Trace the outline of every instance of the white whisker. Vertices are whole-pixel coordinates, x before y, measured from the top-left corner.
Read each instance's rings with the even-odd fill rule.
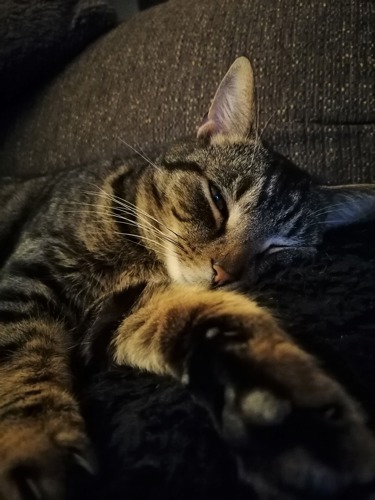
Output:
[[[132,203],[124,199],[122,199],[114,195],[110,194],[99,188],[104,195],[113,200],[117,202],[119,205],[128,210],[133,210],[133,213],[138,216],[142,215],[154,221],[161,226],[173,234],[177,237],[183,239],[181,240],[187,241],[186,239],[171,229],[162,222],[149,214]]]
[[[158,171],[161,171],[160,167],[159,167],[153,162],[152,162],[150,158],[148,158],[142,150],[138,150],[134,147],[118,136],[117,137],[118,141],[119,140],[129,148],[143,159]]]

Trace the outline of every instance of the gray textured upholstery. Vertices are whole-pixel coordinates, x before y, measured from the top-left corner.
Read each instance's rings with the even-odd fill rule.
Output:
[[[295,0],[171,0],[166,3],[137,15],[93,44],[24,106],[7,115],[0,140],[0,161],[3,171],[30,175],[129,153],[121,139],[135,146],[145,147],[193,133],[211,98],[220,79],[236,56],[248,55],[254,63],[259,105],[259,128],[264,130],[263,137],[277,149],[302,166],[332,182],[375,181],[375,150],[374,146],[375,112],[374,26],[375,4],[370,0],[332,0],[303,2]]]

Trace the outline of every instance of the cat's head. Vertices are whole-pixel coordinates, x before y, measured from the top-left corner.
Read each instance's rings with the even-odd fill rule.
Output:
[[[208,113],[199,127],[196,139],[173,146],[159,161],[138,196],[138,205],[154,218],[153,223],[145,226],[145,235],[165,265],[170,276],[174,281],[216,286],[239,279],[245,274],[255,277],[275,261],[289,263],[297,257],[313,254],[325,231],[332,227],[350,223],[375,213],[375,191],[373,186],[351,186],[327,187],[316,184],[308,174],[295,166],[285,158],[265,148],[257,135],[254,119],[254,93],[253,72],[249,61],[241,56],[233,64],[219,86]]]

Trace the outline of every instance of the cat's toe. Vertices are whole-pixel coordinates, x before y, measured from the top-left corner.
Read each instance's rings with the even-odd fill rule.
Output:
[[[61,430],[56,432],[47,425],[43,426],[30,424],[22,426],[9,424],[1,434],[0,463],[0,500],[62,500],[66,498],[66,487],[69,476],[75,474],[86,475],[95,473],[95,459],[85,435],[82,431],[80,424],[77,428],[65,426],[61,422]]]
[[[224,394],[224,401],[221,419],[223,420],[221,426],[223,436],[234,444],[241,446],[248,441],[249,427],[256,426],[268,427],[281,425],[292,410],[291,403],[286,399],[279,398],[270,391],[263,388],[255,388],[242,394],[238,392],[233,385],[229,384],[225,387]]]
[[[299,399],[292,391],[288,394],[289,386],[285,384],[283,393],[278,386],[272,387],[272,378],[267,384],[257,388],[251,388],[246,392],[226,387],[222,416],[222,428],[223,436],[235,450],[242,478],[253,485],[260,492],[278,491],[279,489],[294,490],[314,498],[331,498],[338,495],[343,495],[348,488],[357,488],[358,492],[375,480],[375,441],[361,413],[348,395],[333,381],[326,376],[326,380],[320,379],[321,402],[318,401],[316,392],[310,400],[304,396]],[[331,399],[327,401],[326,393],[331,393]]]
[[[325,373],[313,358],[300,349],[287,337],[281,337],[277,332],[261,337],[238,328],[222,328],[215,326],[208,329],[189,360],[189,386],[209,410],[218,430],[235,454],[242,479],[251,484],[263,498],[282,499],[281,492],[294,492],[298,495],[284,498],[324,498],[334,498],[345,493],[348,488],[367,488],[375,478],[375,440],[358,405],[339,384]]]

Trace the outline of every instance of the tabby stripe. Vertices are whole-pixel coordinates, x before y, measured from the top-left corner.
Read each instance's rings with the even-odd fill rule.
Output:
[[[161,210],[163,207],[162,199],[160,193],[158,189],[156,188],[155,183],[152,182],[151,185],[151,189],[154,200],[159,210]]]
[[[34,374],[42,363],[41,369],[48,367],[48,362],[52,359],[56,359],[59,355],[54,347],[56,342],[53,331],[54,324],[51,331],[44,329],[40,330],[40,321],[33,318],[29,318],[9,326],[11,331],[0,332],[0,362],[4,366],[6,362],[12,362],[13,369],[20,370],[28,366]],[[16,356],[21,350],[24,356]],[[48,315],[48,320],[52,319]],[[8,338],[3,338],[5,334]],[[34,359],[37,355],[38,359]]]
[[[129,176],[129,172],[126,172],[121,174],[112,181],[111,186],[114,195],[119,198],[122,199],[124,198],[124,190],[125,178]]]
[[[187,222],[191,222],[192,218],[190,217],[185,217],[178,212],[175,208],[176,207],[172,207],[172,210],[171,210],[174,217],[181,222],[185,223]]]
[[[101,303],[99,314],[96,306],[89,312],[89,316],[84,323],[86,332],[85,333],[82,351],[87,363],[101,367],[107,366],[109,355],[109,346],[113,335],[119,326],[122,320],[129,315],[146,288],[146,284],[139,284],[128,288],[125,290],[112,295]],[[91,326],[88,326],[91,320]]]
[[[112,201],[111,207],[113,212],[119,212],[120,214],[124,211],[122,209],[121,211],[121,206],[116,199],[119,198],[120,200],[124,198],[124,189],[125,177],[127,177],[127,173],[123,173],[114,179],[111,185],[111,187],[113,191],[113,196],[115,197]]]
[[[10,271],[15,276],[26,279],[22,284],[23,288],[27,286],[34,287],[36,282],[40,283],[46,287],[51,295],[50,298],[46,295],[32,291],[23,293],[16,290],[12,293],[9,289],[3,292],[0,289],[0,298],[4,294],[4,299],[8,301],[8,297],[12,300],[26,303],[27,299],[36,303],[34,304],[39,304],[39,308],[35,308],[34,314],[40,315],[42,308],[47,311],[55,318],[60,318],[63,307],[66,319],[73,320],[73,318],[66,316],[68,311],[76,315],[80,313],[79,309],[74,304],[70,297],[68,289],[61,280],[57,278],[52,269],[47,265],[43,263],[34,263],[22,261],[17,261],[10,266]],[[54,267],[59,268],[58,263]]]
[[[272,172],[265,178],[263,183],[261,186],[260,193],[257,201],[254,207],[254,208],[258,208],[267,200],[274,189],[274,185],[278,180],[278,176],[275,172],[275,167],[273,166],[273,172]],[[270,166],[270,171],[272,167],[272,166]]]
[[[22,381],[24,384],[29,386],[34,385],[45,384],[46,382],[49,386],[50,385],[52,376],[53,374],[49,372],[44,372],[37,374],[33,373],[32,375],[28,376]],[[55,386],[59,385],[55,379],[53,382]],[[64,389],[64,385],[60,385],[62,386],[60,387]]]
[[[39,292],[33,291],[30,286],[30,290],[27,294],[27,292],[15,289],[11,290],[7,289],[0,289],[0,307],[3,306],[4,310],[7,304],[11,305],[13,308],[18,305],[28,309],[26,310],[21,308],[20,312],[28,312],[30,316],[31,314],[39,311],[41,305],[44,309],[48,309],[57,304],[53,304],[53,299],[46,294]],[[23,281],[22,286],[25,290],[27,284],[32,286],[30,283],[24,282]],[[38,308],[36,312],[35,310],[36,306]]]
[[[42,400],[41,402],[25,404],[24,406],[15,408],[11,405],[12,407],[0,415],[0,420],[10,419],[8,418],[30,417],[42,414],[46,411],[45,403]]]
[[[184,171],[189,172],[195,172],[199,174],[203,174],[203,171],[199,164],[195,162],[191,162],[185,161],[187,162],[174,161],[168,162],[170,161],[165,161],[164,164],[168,169],[173,171],[176,170]]]
[[[124,199],[124,186],[125,178],[129,176],[129,172],[120,175],[114,179],[111,185],[115,199],[112,200],[111,205],[111,212],[116,215],[124,216],[124,207],[120,203],[117,199]],[[133,238],[128,234],[133,232],[136,236],[136,232],[133,225],[119,218],[115,217],[114,222],[116,226],[117,231],[121,233],[128,233],[127,239]],[[125,216],[131,220],[135,220],[135,216],[131,214],[126,214]],[[133,241],[137,242],[138,238]]]
[[[299,195],[297,200],[290,206],[288,208],[284,207],[283,210],[280,210],[280,215],[279,220],[284,224],[293,224],[295,219],[298,219],[301,213],[301,208],[303,204],[303,197]]]
[[[17,339],[17,341],[10,341],[2,345],[0,345],[0,363],[4,363],[11,360],[14,356],[14,355],[18,353],[20,349],[22,349],[27,341],[27,338],[23,338],[21,339]]]
[[[236,196],[235,200],[238,201],[243,195],[249,191],[251,187],[254,183],[253,179],[247,178],[242,178],[244,179],[240,179],[239,186],[238,185],[235,197]]]
[[[0,307],[0,323],[15,323],[20,321],[29,319],[30,317],[30,312],[11,310],[1,309]],[[1,358],[1,346],[0,348],[0,360]]]
[[[53,273],[50,267],[43,263],[17,261],[11,265],[11,271],[14,275],[43,283],[59,301],[66,298],[66,290],[64,286]]]
[[[36,204],[33,198],[27,203],[25,203],[18,215],[17,219],[9,228],[7,232],[2,234],[2,240],[0,250],[0,269],[3,265],[12,254],[19,242],[29,221],[33,219],[34,215],[38,212],[40,205],[45,202],[49,195],[51,186],[47,184],[40,189],[37,197],[38,201]],[[32,180],[33,182],[36,178],[35,176]],[[31,192],[26,189],[26,193]],[[27,181],[32,179],[23,179]],[[35,188],[38,189],[37,185]]]
[[[33,396],[39,396],[43,390],[39,389],[30,389],[24,393],[20,395],[19,395],[6,403],[0,405],[0,413],[9,408],[9,407],[13,407],[18,404],[23,402],[27,399]]]
[[[34,288],[30,288],[30,292],[25,292],[26,285],[30,285],[33,287],[35,285],[27,282],[21,282],[22,290],[15,288],[9,288],[5,287],[0,289],[0,302],[7,303],[16,303],[27,304],[31,301],[36,300],[36,301],[40,300],[43,301],[46,297],[45,295],[34,291]],[[16,286],[21,286],[17,284]]]
[[[305,220],[302,214],[298,214],[294,220],[293,220],[289,229],[285,231],[285,236],[288,237],[292,237],[296,235],[300,236],[303,234],[303,230],[301,233],[300,230],[304,228],[305,224]]]
[[[38,416],[47,412],[51,409],[55,410],[54,411],[63,413],[66,415],[70,413],[74,415],[76,411],[74,407],[63,403],[59,403],[56,399],[56,397],[45,395],[46,396],[41,396],[39,402],[31,402],[22,406],[14,408],[11,408],[0,415],[0,420],[5,420],[10,418],[14,418],[31,417]]]
[[[300,195],[299,194],[298,198],[293,205],[285,209],[283,219],[286,223],[293,220],[297,214],[297,216],[298,216],[302,206],[303,202],[304,201],[302,196]]]

